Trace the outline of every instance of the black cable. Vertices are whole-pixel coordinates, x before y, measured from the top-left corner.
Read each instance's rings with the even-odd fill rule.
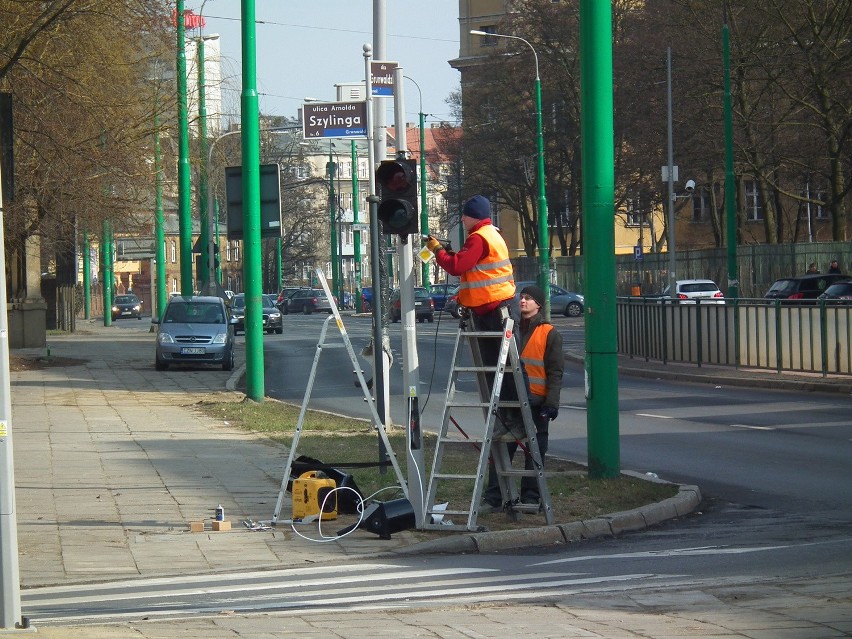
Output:
[[[446,308],[447,300],[447,290],[449,286],[449,273],[445,271],[445,279],[443,284],[445,297],[444,302],[444,307],[439,315],[436,323],[433,344],[433,359],[432,366],[426,399],[420,409],[421,416],[425,411],[431,396],[431,392],[436,368],[437,358],[437,341],[441,320]]]

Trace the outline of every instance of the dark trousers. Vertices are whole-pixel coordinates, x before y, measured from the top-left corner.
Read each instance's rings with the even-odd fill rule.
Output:
[[[512,303],[493,310],[483,315],[477,315],[471,311],[470,316],[474,330],[479,331],[502,332],[506,317],[512,317],[515,321],[515,330],[513,335],[519,348],[519,341],[517,328],[519,321],[518,314]],[[495,338],[477,338],[483,365],[488,366],[496,366],[498,361],[501,341]],[[518,394],[514,378],[511,369],[507,368],[504,375],[499,398],[504,401],[518,401]],[[495,373],[485,373],[489,390],[493,388]],[[517,422],[517,408],[509,411],[510,419]],[[506,410],[499,412],[497,417],[503,421],[506,417]]]
[[[533,419],[536,429],[536,437],[543,469],[545,455],[548,448],[548,435],[549,419],[541,417],[538,413],[538,406],[531,407]],[[483,497],[484,501],[493,506],[502,505],[503,499],[493,461],[489,461],[489,467],[488,484]],[[521,477],[521,502],[534,503],[540,500],[537,478],[533,477]],[[506,443],[509,459],[512,460],[519,445],[517,441]],[[525,463],[525,470],[531,470],[535,469],[532,457],[528,452],[524,451]],[[505,478],[505,481],[512,481],[512,478]]]

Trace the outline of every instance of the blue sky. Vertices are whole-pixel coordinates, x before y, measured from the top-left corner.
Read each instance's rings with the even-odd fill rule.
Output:
[[[257,80],[261,114],[295,117],[306,95],[326,101],[335,100],[334,84],[363,80],[364,72],[363,44],[372,42],[373,0],[315,0],[311,2],[292,0],[255,0],[257,52]],[[433,0],[427,2],[408,0],[386,0],[387,40],[387,60],[396,61],[404,68],[404,74],[417,82],[423,94],[423,108],[429,122],[452,119],[446,101],[450,93],[458,88],[459,74],[446,62],[459,55],[458,0]],[[203,4],[188,0],[185,8],[204,13],[206,21],[205,34],[219,33],[223,60],[223,74],[235,90],[224,95],[226,105],[238,110],[241,66],[240,0],[206,0]],[[416,122],[419,109],[419,94],[412,82],[405,81],[406,121]],[[393,119],[389,111],[387,122],[392,123]]]

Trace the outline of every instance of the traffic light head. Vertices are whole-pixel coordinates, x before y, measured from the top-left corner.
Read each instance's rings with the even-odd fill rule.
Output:
[[[418,232],[417,180],[416,171],[416,161],[407,159],[398,159],[382,161],[376,172],[376,180],[379,188],[380,202],[378,208],[378,217],[382,224],[383,233],[405,236]]]

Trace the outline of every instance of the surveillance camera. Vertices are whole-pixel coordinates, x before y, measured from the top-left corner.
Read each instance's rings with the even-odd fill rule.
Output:
[[[690,179],[685,184],[685,188],[686,192],[690,193],[694,192],[696,186],[695,181]]]

